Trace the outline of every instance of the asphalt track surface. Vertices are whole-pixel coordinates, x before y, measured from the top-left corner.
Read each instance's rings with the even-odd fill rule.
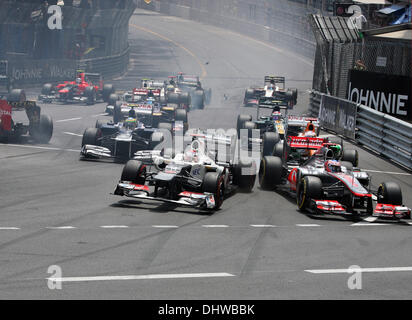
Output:
[[[122,164],[80,161],[79,154],[82,132],[88,127],[93,127],[97,119],[110,119],[104,113],[104,103],[93,106],[43,105],[43,111],[54,118],[54,135],[49,145],[34,145],[28,142],[0,146],[0,299],[279,299],[408,299],[412,285],[412,271],[377,269],[362,274],[362,290],[350,290],[347,285],[350,274],[343,272],[312,273],[304,270],[345,269],[355,265],[366,268],[412,267],[412,226],[407,224],[358,222],[338,217],[314,218],[299,212],[293,198],[281,193],[260,190],[258,183],[251,194],[236,194],[225,201],[221,210],[212,215],[199,214],[194,210],[174,209],[164,205],[128,201],[111,195],[122,171]],[[137,10],[130,23],[131,63],[129,73],[114,81],[118,89],[131,89],[140,77],[162,78],[180,71],[202,75],[204,86],[213,88],[213,102],[204,110],[195,110],[188,115],[190,128],[232,128],[239,113],[255,113],[252,109],[240,108],[245,87],[261,83],[265,74],[286,75],[288,86],[299,88],[299,103],[294,112],[300,114],[306,112],[313,67],[311,63],[291,53],[262,42],[211,26]],[[406,205],[412,206],[412,178],[407,172],[359,148],[361,167],[373,171],[373,185],[389,179],[401,184]],[[50,290],[47,285],[48,267],[55,264],[62,268],[62,277],[85,277],[62,283],[62,290]],[[115,276],[132,276],[119,279]]]

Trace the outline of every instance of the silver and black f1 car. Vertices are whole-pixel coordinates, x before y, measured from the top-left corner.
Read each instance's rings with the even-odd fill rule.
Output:
[[[143,123],[139,122],[136,118],[129,118],[122,122],[116,123],[110,122],[105,124],[98,120],[95,128],[89,128],[84,131],[82,142],[81,157],[87,159],[107,159],[128,160],[132,158],[137,151],[142,150],[151,150],[164,140],[164,133],[161,129],[169,131],[173,130],[170,123],[160,123],[159,128],[145,127]],[[178,130],[179,128],[173,127],[174,130]],[[179,129],[183,131],[183,126]]]
[[[161,155],[161,151],[150,151],[137,153],[134,160],[130,160],[123,169],[122,175],[114,193],[116,195],[129,197],[137,199],[165,202],[183,206],[195,207],[202,209],[217,210],[222,204],[225,196],[238,188],[251,192],[254,185],[256,176],[256,164],[252,161],[234,164],[232,160],[227,162],[217,162],[216,154],[206,151],[206,141],[210,140],[231,145],[234,137],[218,136],[208,136],[204,134],[198,134],[184,152],[170,157]]]

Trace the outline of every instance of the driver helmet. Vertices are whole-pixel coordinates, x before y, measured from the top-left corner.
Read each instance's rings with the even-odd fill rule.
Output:
[[[338,161],[334,160],[329,160],[325,162],[325,169],[327,172],[338,173],[338,172],[342,172],[341,165],[342,164]]]
[[[136,128],[137,120],[134,118],[129,118],[125,120],[124,126],[128,129],[134,130]]]
[[[76,84],[80,84],[81,83],[81,79],[82,78],[78,77],[76,79]]]
[[[275,121],[281,120],[281,116],[282,116],[281,112],[277,111],[274,111],[272,114],[272,120]]]
[[[191,162],[199,162],[199,145],[197,141],[193,141],[191,145],[189,146],[184,155],[184,161]]]

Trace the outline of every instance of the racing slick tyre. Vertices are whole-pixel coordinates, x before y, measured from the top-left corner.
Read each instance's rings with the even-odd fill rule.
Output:
[[[100,144],[99,138],[101,137],[101,130],[98,128],[87,128],[84,133],[83,135],[82,142],[82,147],[85,145],[92,145],[99,146]]]
[[[256,163],[252,160],[242,160],[241,158],[239,164],[235,165],[234,169],[233,178],[233,184],[238,186],[243,192],[251,192],[255,184],[256,178]]]
[[[41,94],[46,95],[51,95],[51,93],[53,89],[53,85],[49,83],[47,83],[43,85],[41,92]]]
[[[178,93],[170,92],[168,93],[167,94],[167,102],[170,103],[179,104],[179,95]]]
[[[291,93],[292,97],[293,104],[296,105],[297,103],[298,92],[296,88],[292,88],[290,89],[289,89]]]
[[[102,93],[102,97],[104,102],[109,102],[109,101],[111,94],[114,94],[115,90],[114,86],[111,84],[104,84],[103,87]]]
[[[153,150],[154,150],[156,146],[160,144],[160,143],[164,141],[164,133],[159,131],[155,131],[157,132],[153,132],[150,139],[150,149]]]
[[[178,100],[179,102],[179,104],[183,104],[189,106],[190,106],[191,102],[191,97],[189,93],[187,92],[183,92],[185,93],[181,93]]]
[[[121,109],[121,103],[118,103],[121,101],[117,101],[115,105],[113,111],[113,121],[115,124],[121,122],[123,119],[123,117]]]
[[[320,200],[322,197],[322,183],[319,177],[312,176],[305,176],[300,179],[297,189],[297,203],[299,210],[303,211],[307,209],[310,203],[310,200],[313,199]]]
[[[204,91],[202,90],[197,90],[193,92],[192,101],[192,105],[194,109],[204,109],[205,104],[205,100]]]
[[[26,95],[24,90],[20,89],[12,89],[8,96],[8,102],[25,102],[26,100]]]
[[[354,167],[358,167],[359,162],[359,158],[358,151],[356,150],[344,150],[341,160],[342,161],[344,161],[351,162]]]
[[[87,99],[87,102],[85,102],[89,105],[94,105],[96,100],[96,91],[94,87],[93,86],[89,86],[85,89],[84,93]]]
[[[377,202],[380,203],[396,205],[402,205],[403,203],[401,188],[400,187],[397,183],[393,182],[385,182],[379,185],[377,196]]]
[[[282,158],[284,145],[281,141],[277,143],[274,148],[273,152],[273,156],[277,157]]]
[[[183,122],[184,130],[184,134],[188,129],[188,124],[187,111],[184,109],[176,109],[175,114],[175,120],[176,122],[179,121]]]
[[[247,121],[252,121],[252,116],[250,115],[246,115],[242,114],[238,116],[237,123],[237,129],[239,139],[240,137],[240,131],[243,127],[243,124]]]
[[[262,158],[259,171],[259,182],[262,189],[267,190],[271,190],[281,183],[283,167],[282,166],[282,162],[281,158],[272,156],[266,156]]]
[[[41,115],[38,127],[34,128],[30,131],[30,134],[36,142],[45,144],[49,142],[52,136],[53,132],[53,123],[52,118],[48,115]]]
[[[116,103],[119,99],[118,95],[114,93],[110,94],[107,103],[108,101],[108,105],[115,106]]]
[[[165,122],[161,122],[158,124],[158,128],[160,129],[164,129],[170,131],[171,133],[173,129],[173,125],[170,123]]]
[[[279,134],[276,132],[266,132],[263,134],[262,141],[262,157],[266,156],[270,156],[273,155],[275,146],[280,140]]]
[[[122,173],[121,177],[121,181],[129,181],[136,184],[143,185],[145,184],[145,179],[146,167],[141,161],[133,160],[129,160],[124,167]]]
[[[104,124],[105,126],[105,122],[101,120],[97,120],[96,123],[95,128],[101,129],[103,126]]]
[[[244,100],[244,104],[246,105],[248,100],[251,99],[255,98],[254,97],[254,89],[246,89],[245,94]]]
[[[204,177],[203,182],[203,192],[205,192],[212,193],[214,197],[215,202],[215,206],[211,209],[216,210],[220,208],[223,202],[224,198],[224,176],[220,174],[217,172],[207,172]]]
[[[212,97],[212,90],[210,87],[207,91],[206,89],[205,96],[205,104],[208,105],[211,103]]]
[[[250,121],[247,121],[243,123],[243,128],[240,129],[246,129],[247,131],[248,137],[251,138],[253,137],[252,132],[252,130],[256,129],[256,124],[254,122]]]

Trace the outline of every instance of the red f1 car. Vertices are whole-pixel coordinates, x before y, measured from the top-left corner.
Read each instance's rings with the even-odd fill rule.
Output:
[[[55,86],[50,83],[44,84],[41,93],[38,98],[40,101],[49,103],[56,101],[65,103],[84,102],[87,104],[92,105],[97,101],[101,100],[108,103],[110,95],[116,92],[112,84],[103,84],[102,75],[95,73],[86,73],[82,71],[78,71],[75,81],[65,81]]]
[[[29,134],[37,143],[48,143],[52,137],[53,131],[53,122],[50,116],[41,114],[41,108],[37,105],[35,101],[26,101],[24,91],[20,89],[13,89],[9,95],[8,100],[0,100],[0,139],[6,142],[11,138],[19,138],[24,135]],[[25,111],[26,114],[29,120],[29,124],[24,124],[13,119],[12,114],[17,111]]]

